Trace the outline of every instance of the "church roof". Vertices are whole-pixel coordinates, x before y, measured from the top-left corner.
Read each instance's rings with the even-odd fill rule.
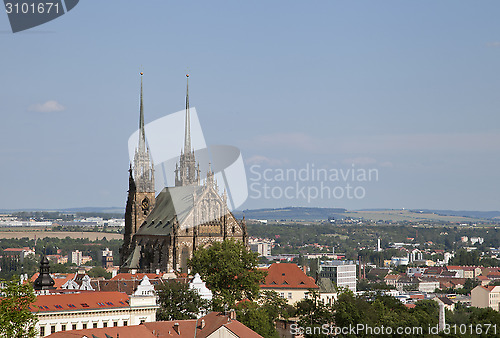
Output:
[[[157,196],[154,208],[136,233],[137,236],[165,236],[171,234],[174,220],[176,215],[179,223],[181,225],[192,209],[194,204],[194,194],[201,194],[203,187],[201,186],[180,186],[178,187],[174,187],[164,188]]]

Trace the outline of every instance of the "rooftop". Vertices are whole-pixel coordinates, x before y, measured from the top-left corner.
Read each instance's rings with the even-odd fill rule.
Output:
[[[78,293],[62,294],[38,295],[36,301],[28,308],[33,312],[67,311],[96,309],[109,308],[118,308],[129,307],[129,299],[128,295],[122,292],[105,292],[83,291]]]
[[[314,279],[306,275],[303,270],[299,268],[296,264],[290,263],[273,263],[267,270],[268,273],[263,284],[259,286],[262,288],[279,288],[288,289],[292,288],[305,289],[317,289],[319,288],[315,283]]]

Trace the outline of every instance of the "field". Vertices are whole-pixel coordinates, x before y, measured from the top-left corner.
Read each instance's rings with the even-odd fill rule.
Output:
[[[441,215],[433,213],[417,212],[407,210],[403,210],[398,210],[365,211],[352,211],[344,213],[343,215],[355,218],[362,218],[366,220],[379,221],[390,221],[399,222],[403,221],[416,222],[441,222],[464,223],[468,223],[470,222],[475,223],[482,220],[475,218]]]

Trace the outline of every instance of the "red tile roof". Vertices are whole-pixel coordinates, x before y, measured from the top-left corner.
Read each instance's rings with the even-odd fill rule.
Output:
[[[306,275],[303,270],[299,268],[296,264],[290,263],[273,263],[267,270],[268,273],[265,279],[265,283],[260,285],[261,288],[267,288],[288,289],[292,288],[301,289],[317,289],[319,288],[315,283],[314,279]]]
[[[127,294],[120,292],[105,292],[84,291],[77,293],[49,295],[41,295],[37,296],[37,300],[30,307],[30,311],[35,312],[62,311],[97,309],[108,308],[118,308],[129,307]]]
[[[101,338],[112,337],[116,337],[119,335],[120,338],[135,338],[139,337],[144,338],[158,338],[150,330],[143,325],[136,325],[132,326],[116,327],[100,328],[79,330],[63,331],[58,332],[50,335],[47,337],[54,338],[71,338],[94,337]]]
[[[147,275],[149,279],[155,279],[162,278],[162,275],[159,275],[155,273],[138,273],[134,274],[130,273],[119,273],[114,277],[109,280],[142,280],[145,274],[146,275]]]
[[[212,312],[197,320],[181,320],[175,321],[149,322],[142,324],[146,326],[150,331],[154,331],[159,338],[164,337],[190,337],[205,338],[212,334],[223,326],[232,332],[238,337],[251,338],[261,338],[263,337],[236,320],[232,320],[228,317],[218,312]],[[174,327],[177,322],[180,333],[179,335]],[[204,327],[202,324],[202,319],[204,322]]]
[[[28,247],[23,247],[25,248],[8,248],[4,249],[4,252],[16,252],[27,251],[31,250],[31,251],[33,250]]]
[[[249,338],[263,338],[263,337],[236,320],[230,318],[217,312],[212,312],[200,319],[152,322],[147,322],[140,325],[121,327],[110,327],[106,328],[64,331],[59,332],[49,335],[50,338],[74,338],[91,337],[104,338],[108,336],[114,337],[127,338],[137,338],[135,337],[148,338],[177,337],[189,337],[206,338],[222,327],[224,327],[233,333],[236,337]]]
[[[50,274],[54,281],[55,282],[54,287],[57,289],[61,289],[62,285],[64,285],[67,281],[72,279],[75,277],[75,273],[70,273],[66,274],[62,273],[52,273]],[[36,272],[30,279],[32,283],[33,282],[38,278],[40,272]]]

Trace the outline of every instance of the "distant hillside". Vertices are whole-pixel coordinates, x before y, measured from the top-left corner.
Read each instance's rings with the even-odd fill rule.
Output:
[[[248,219],[286,220],[304,220],[308,221],[317,220],[326,220],[331,217],[339,217],[339,215],[345,213],[347,209],[339,208],[318,208],[296,207],[288,207],[290,208],[261,209],[238,211],[232,212],[238,219],[244,216]]]
[[[457,211],[453,210],[442,210],[420,209],[412,210],[410,211],[414,212],[418,212],[422,211],[424,213],[433,213],[438,215],[451,216],[467,217],[471,218],[484,219],[491,219],[500,218],[500,211],[465,211],[461,210]]]

